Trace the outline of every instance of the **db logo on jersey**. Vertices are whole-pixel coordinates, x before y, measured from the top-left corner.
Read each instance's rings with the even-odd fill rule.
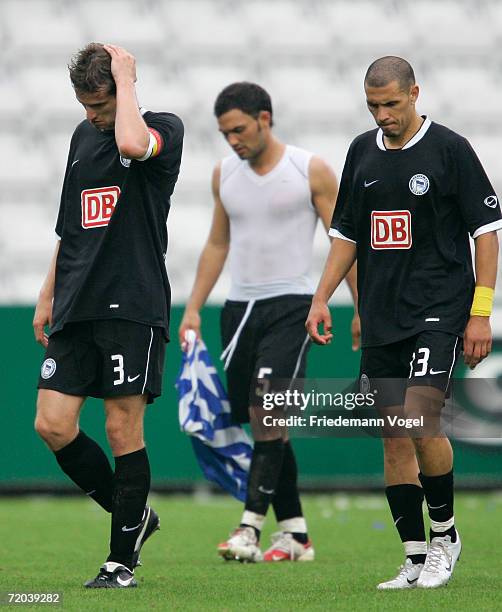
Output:
[[[92,189],[83,190],[81,194],[82,218],[82,227],[86,229],[103,226],[107,226],[114,211],[118,199],[120,195],[120,188],[117,186],[111,186]]]
[[[411,223],[411,213],[405,209],[400,211],[372,211],[371,216],[371,245],[373,249],[410,249],[412,244]]]

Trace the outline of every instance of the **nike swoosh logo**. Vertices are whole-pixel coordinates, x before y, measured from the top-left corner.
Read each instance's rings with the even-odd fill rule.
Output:
[[[86,495],[89,496],[96,492],[96,489],[92,490],[88,492],[86,492]]]
[[[398,522],[404,517],[402,516],[400,516],[394,523],[395,526],[397,526]]]
[[[72,167],[77,163],[79,162],[79,159],[75,160],[72,164]]]
[[[366,188],[380,181],[378,179],[370,182],[364,181],[364,187]]]
[[[428,504],[427,504],[429,509],[439,509],[443,507],[446,507],[447,504],[445,502],[445,504],[437,506],[432,506]]]
[[[272,557],[272,561],[279,561],[283,560],[283,557],[281,556],[273,555]]]
[[[415,583],[416,581],[417,583],[418,578],[416,578],[412,580],[408,579],[407,580],[408,584],[410,584],[410,585]]]
[[[275,490],[273,489],[270,490],[266,489],[260,485],[258,488],[259,491],[265,494],[271,495],[274,494]]]
[[[433,375],[442,373],[446,373],[446,370],[438,371],[436,371],[431,368],[430,370],[430,374]]]
[[[136,375],[138,376],[132,377],[128,376],[127,379],[129,383],[134,381],[139,378],[141,374]]]
[[[120,585],[125,586],[129,586],[132,580],[132,577],[126,580],[123,580],[119,577],[117,577],[117,581]]]
[[[142,522],[141,521],[138,525],[132,528],[128,528],[125,526],[122,527],[122,531],[125,532],[129,532],[137,529],[141,526]]]

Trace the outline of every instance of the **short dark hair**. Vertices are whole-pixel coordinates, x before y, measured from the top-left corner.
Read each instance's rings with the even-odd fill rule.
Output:
[[[272,116],[272,104],[270,95],[260,86],[254,83],[248,82],[237,82],[229,85],[222,90],[215,101],[214,110],[216,117],[219,117],[225,113],[233,109],[237,109],[256,118],[260,111],[268,111],[271,116],[271,125],[273,125]]]
[[[94,93],[103,90],[112,95],[116,95],[116,85],[111,70],[111,58],[101,43],[92,42],[78,52],[73,56],[69,65],[70,78],[75,91],[83,93]]]
[[[364,83],[371,87],[383,87],[394,81],[398,82],[402,90],[408,90],[411,86],[415,84],[415,76],[412,66],[405,59],[395,56],[385,56],[374,61],[369,67],[365,76]]]

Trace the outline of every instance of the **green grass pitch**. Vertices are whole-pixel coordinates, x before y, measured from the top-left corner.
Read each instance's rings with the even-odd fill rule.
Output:
[[[225,538],[240,516],[241,505],[229,498],[217,496],[152,497],[151,501],[161,517],[161,528],[145,546],[142,556],[144,566],[136,570],[138,589],[88,591],[81,584],[95,575],[107,552],[109,518],[88,499],[43,497],[0,499],[0,533],[2,548],[0,560],[0,592],[63,592],[63,603],[58,609],[82,611],[203,610],[225,611],[242,610],[258,611],[289,610],[425,610],[495,610],[501,607],[502,493],[458,494],[455,514],[464,545],[462,556],[449,587],[432,591],[377,592],[375,586],[381,580],[391,578],[402,560],[402,551],[383,495],[327,495],[305,496],[304,506],[317,556],[314,563],[243,564],[223,561],[215,553],[216,544]],[[266,546],[275,523],[270,515],[262,542]],[[22,609],[57,608],[49,605],[41,606],[17,605]]]

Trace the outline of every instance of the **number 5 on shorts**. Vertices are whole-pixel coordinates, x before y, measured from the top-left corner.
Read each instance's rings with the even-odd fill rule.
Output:
[[[272,373],[272,368],[264,367],[260,367],[257,378],[258,380],[257,386],[255,392],[256,396],[263,397],[265,393],[269,392],[270,386],[270,379],[264,378]]]

